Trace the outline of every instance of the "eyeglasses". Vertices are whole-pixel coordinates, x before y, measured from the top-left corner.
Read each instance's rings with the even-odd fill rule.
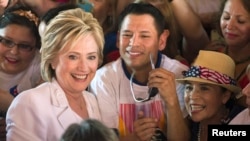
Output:
[[[134,93],[133,86],[133,80],[135,73],[135,71],[133,71],[132,75],[131,73],[130,82],[130,87],[133,98],[136,102],[143,102],[151,100],[158,92],[158,89],[154,87],[153,88],[149,88],[148,93],[148,97],[144,98],[136,98]],[[152,56],[150,53],[150,61],[152,69],[155,69],[155,67]]]
[[[24,52],[28,52],[33,51],[31,50],[35,47],[25,44],[18,44],[14,42],[11,40],[5,38],[1,36],[0,37],[0,43],[2,43],[5,47],[9,48],[13,48],[13,47],[17,46],[19,50]]]

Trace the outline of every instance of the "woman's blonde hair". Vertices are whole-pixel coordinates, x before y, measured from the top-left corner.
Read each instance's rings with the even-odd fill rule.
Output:
[[[93,35],[96,41],[99,48],[98,53],[99,61],[98,63],[99,67],[102,63],[103,57],[102,51],[103,53],[104,39],[103,31],[97,20],[93,17],[91,13],[85,12],[81,9],[80,8],[76,8],[74,9],[66,10],[61,12],[55,17],[54,17],[46,27],[45,31],[44,32],[44,36],[42,37],[41,58],[41,70],[42,76],[45,81],[51,81],[52,79],[55,75],[55,73],[51,66],[52,61],[57,57],[58,53],[65,49],[66,45],[70,45],[71,49],[72,48],[74,47],[76,42],[82,37],[91,34]]]

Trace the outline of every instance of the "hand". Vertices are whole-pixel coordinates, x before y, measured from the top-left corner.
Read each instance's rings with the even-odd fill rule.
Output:
[[[164,101],[167,103],[165,104],[170,104],[170,103],[178,101],[177,93],[176,92],[175,75],[175,74],[166,70],[162,68],[158,68],[153,70],[149,73],[149,77],[148,86],[150,87],[154,87],[158,88],[159,92],[159,93]]]
[[[155,133],[156,128],[158,127],[158,123],[157,119],[146,117],[144,117],[144,114],[141,110],[138,114],[138,118],[134,123],[134,133],[139,140],[140,141],[149,141],[151,138]]]

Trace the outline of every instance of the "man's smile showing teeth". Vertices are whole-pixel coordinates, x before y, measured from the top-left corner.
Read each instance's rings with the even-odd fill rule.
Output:
[[[137,52],[129,52],[130,55],[139,55],[141,53]]]

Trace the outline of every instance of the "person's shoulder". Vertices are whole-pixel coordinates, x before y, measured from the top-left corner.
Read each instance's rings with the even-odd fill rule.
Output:
[[[246,124],[244,123],[250,124],[250,119],[249,112],[250,112],[248,108],[245,109],[239,113],[230,121],[229,125],[240,124]]]
[[[20,97],[22,98],[35,97],[41,94],[41,95],[45,95],[42,93],[46,93],[44,92],[49,91],[49,87],[47,86],[52,85],[48,82],[45,82],[41,84],[36,87],[29,89],[25,90],[18,95],[17,98]]]
[[[14,99],[11,104],[13,108],[14,107],[18,106],[25,107],[35,107],[35,105],[41,105],[37,103],[45,102],[44,101],[43,98],[47,99],[44,97],[48,97],[46,96],[49,91],[45,86],[46,85],[42,84],[38,86],[37,87],[25,90],[18,94]]]
[[[170,58],[165,55],[162,55],[162,64],[164,68],[169,69],[174,69],[187,70],[189,66],[182,63],[178,60]]]
[[[98,69],[95,75],[90,84],[90,87],[98,87],[98,90],[100,87],[98,86],[103,85],[108,85],[110,83],[116,83],[121,77],[124,72],[122,67],[122,63],[121,58],[116,59],[118,60],[109,63],[105,65]]]
[[[237,114],[240,115],[249,115],[249,111],[250,112],[248,108],[246,108],[239,113]],[[249,117],[250,119],[250,116]]]

